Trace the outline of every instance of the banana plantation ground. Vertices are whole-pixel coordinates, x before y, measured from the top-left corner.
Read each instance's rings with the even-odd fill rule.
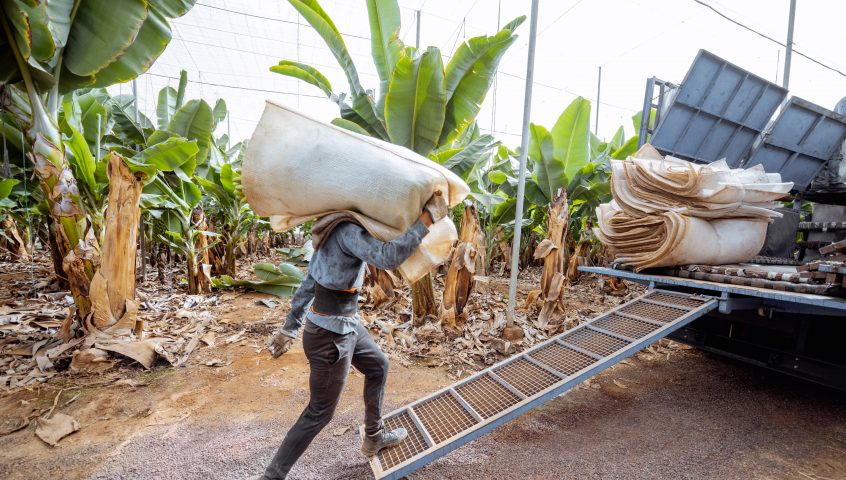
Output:
[[[76,372],[60,363],[54,377],[4,391],[0,397],[0,448],[4,452],[0,472],[1,478],[186,479],[238,479],[260,473],[307,401],[308,366],[300,346],[274,361],[262,345],[287,307],[287,301],[259,293],[226,291],[204,296],[190,296],[152,281],[141,287],[141,314],[158,333],[199,340],[179,368],[160,359],[147,371],[132,361],[111,357],[102,361],[77,362]],[[846,399],[843,394],[666,342],[644,351],[569,393],[416,472],[411,478],[795,478],[830,479],[846,477]],[[462,337],[443,343],[449,351],[417,348],[412,344],[428,343],[396,328],[404,317],[385,305],[379,309],[367,308],[364,315],[372,334],[391,355],[392,363],[385,403],[388,411],[434,391],[523,346]],[[363,414],[360,394],[364,378],[353,370],[335,418],[292,471],[292,479],[370,478],[370,470],[358,450],[356,427]],[[31,298],[27,304],[59,307],[63,300],[61,292],[45,295],[49,266],[46,260],[30,265],[4,263],[0,308],[15,309],[34,281],[42,290],[41,300]],[[597,278],[584,277],[567,290],[564,322],[577,322],[621,302],[638,291],[635,285],[611,295]],[[54,417],[63,413],[78,422],[79,429],[50,447],[37,435],[38,417]],[[497,321],[506,280],[493,277],[472,318],[481,325]],[[2,354],[7,369],[31,360],[18,346],[13,350],[7,323]],[[521,279],[521,299],[538,286],[539,272],[529,269]]]

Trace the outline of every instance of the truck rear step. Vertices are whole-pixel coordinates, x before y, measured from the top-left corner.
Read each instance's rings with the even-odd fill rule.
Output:
[[[718,303],[716,298],[661,290],[652,290],[639,297],[509,359],[503,361],[466,379],[389,414],[384,421],[388,430],[403,426],[410,434],[402,444],[382,451],[369,460],[376,479],[398,479],[533,408],[546,402],[716,308]]]

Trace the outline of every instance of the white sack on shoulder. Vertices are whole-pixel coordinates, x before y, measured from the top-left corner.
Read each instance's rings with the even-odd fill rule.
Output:
[[[250,141],[243,163],[241,180],[245,197],[257,214],[271,217],[271,227],[280,231],[332,213],[349,212],[375,237],[385,241],[393,239],[415,222],[429,198],[438,190],[445,195],[450,205],[455,206],[469,194],[469,188],[461,178],[442,166],[405,148],[352,132],[314,119],[276,103],[267,102],[265,110]],[[413,282],[447,259],[451,246],[457,239],[456,227],[447,219],[451,226],[434,225],[417,253],[404,263],[399,272],[408,280]]]

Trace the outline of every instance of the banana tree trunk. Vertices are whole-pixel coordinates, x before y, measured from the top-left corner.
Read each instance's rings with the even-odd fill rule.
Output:
[[[375,309],[377,309],[384,304],[395,297],[394,290],[396,286],[394,278],[389,272],[379,269],[371,265],[368,265],[365,273],[364,284],[370,306]]]
[[[188,255],[189,259],[188,266],[188,274],[189,294],[211,293],[211,266],[209,262],[208,242],[207,238],[204,234],[199,233],[196,238],[194,246],[194,253]],[[201,232],[207,230],[207,225],[205,215],[201,206],[197,205],[192,212],[191,217],[191,221],[193,225],[193,229]]]
[[[54,119],[49,116],[39,97],[32,95],[31,100],[33,107],[33,126],[27,130],[32,151],[28,155],[32,162],[49,207],[55,233],[57,256],[62,259],[62,269],[68,281],[80,318],[86,317],[92,310],[89,295],[90,282],[99,264],[100,251],[96,238],[90,228],[90,221],[82,210],[77,184],[68,163]]]
[[[573,254],[567,261],[568,266],[566,276],[569,281],[573,282],[578,280],[581,274],[577,267],[581,265],[582,260],[586,255],[589,252],[590,246],[589,242],[582,240],[575,246]]]
[[[500,226],[495,229],[494,235],[496,248],[498,248],[502,258],[502,262],[499,274],[502,275],[506,267],[511,264],[511,256],[512,254],[511,243],[507,238],[503,228]]]
[[[237,246],[237,242],[233,241],[228,241],[225,247],[225,250],[223,268],[223,273],[231,276],[235,275],[236,269],[236,256],[235,251]]]
[[[19,233],[13,218],[9,215],[7,215],[0,226],[10,240],[6,246],[7,250],[20,262],[27,262],[31,259],[27,250],[25,242],[22,239]]]
[[[467,315],[464,310],[475,285],[476,267],[480,259],[479,255],[484,253],[484,242],[480,240],[481,232],[477,212],[475,206],[471,204],[465,206],[458,243],[452,253],[444,286],[441,316],[444,328],[456,332],[460,332],[466,322]]]
[[[67,276],[63,269],[63,258],[59,248],[57,240],[58,234],[56,223],[53,218],[48,216],[46,222],[46,237],[42,239],[42,244],[48,245],[54,272],[58,281],[64,288],[68,288]]]
[[[199,293],[195,271],[196,272],[194,255],[191,253],[187,253],[186,258],[187,276],[188,290],[189,294],[195,294]]]
[[[543,259],[544,265],[541,281],[541,292],[539,298],[543,303],[537,322],[542,328],[548,325],[554,315],[563,310],[562,299],[564,291],[565,271],[568,249],[566,240],[569,215],[569,211],[566,193],[563,189],[558,191],[549,208],[547,236],[537,247],[534,253],[534,259]]]
[[[428,274],[412,285],[412,308],[414,316],[414,324],[419,325],[423,324],[427,318],[437,318],[437,309],[434,291],[432,274]]]
[[[140,200],[142,183],[129,169],[119,155],[112,153],[109,158],[107,170],[109,182],[108,208],[105,215],[105,239],[102,252],[102,263],[100,269],[94,274],[90,289],[93,308],[94,326],[100,329],[109,327],[119,322],[129,328],[135,328],[137,310],[135,302],[137,242],[137,228],[140,218]]]

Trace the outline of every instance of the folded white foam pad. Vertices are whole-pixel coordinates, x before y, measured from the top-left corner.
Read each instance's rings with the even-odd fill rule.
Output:
[[[775,201],[789,192],[794,184],[781,181],[780,175],[766,173],[760,165],[747,169],[730,169],[723,160],[705,166],[670,157],[663,158],[651,145],[645,145],[634,155],[623,161],[612,160],[612,201],[597,208],[598,226],[594,230],[600,240],[614,252],[615,260],[636,270],[652,267],[692,264],[724,264],[748,261],[760,251],[765,240],[767,226],[771,218],[782,216],[773,209],[779,205]]]

